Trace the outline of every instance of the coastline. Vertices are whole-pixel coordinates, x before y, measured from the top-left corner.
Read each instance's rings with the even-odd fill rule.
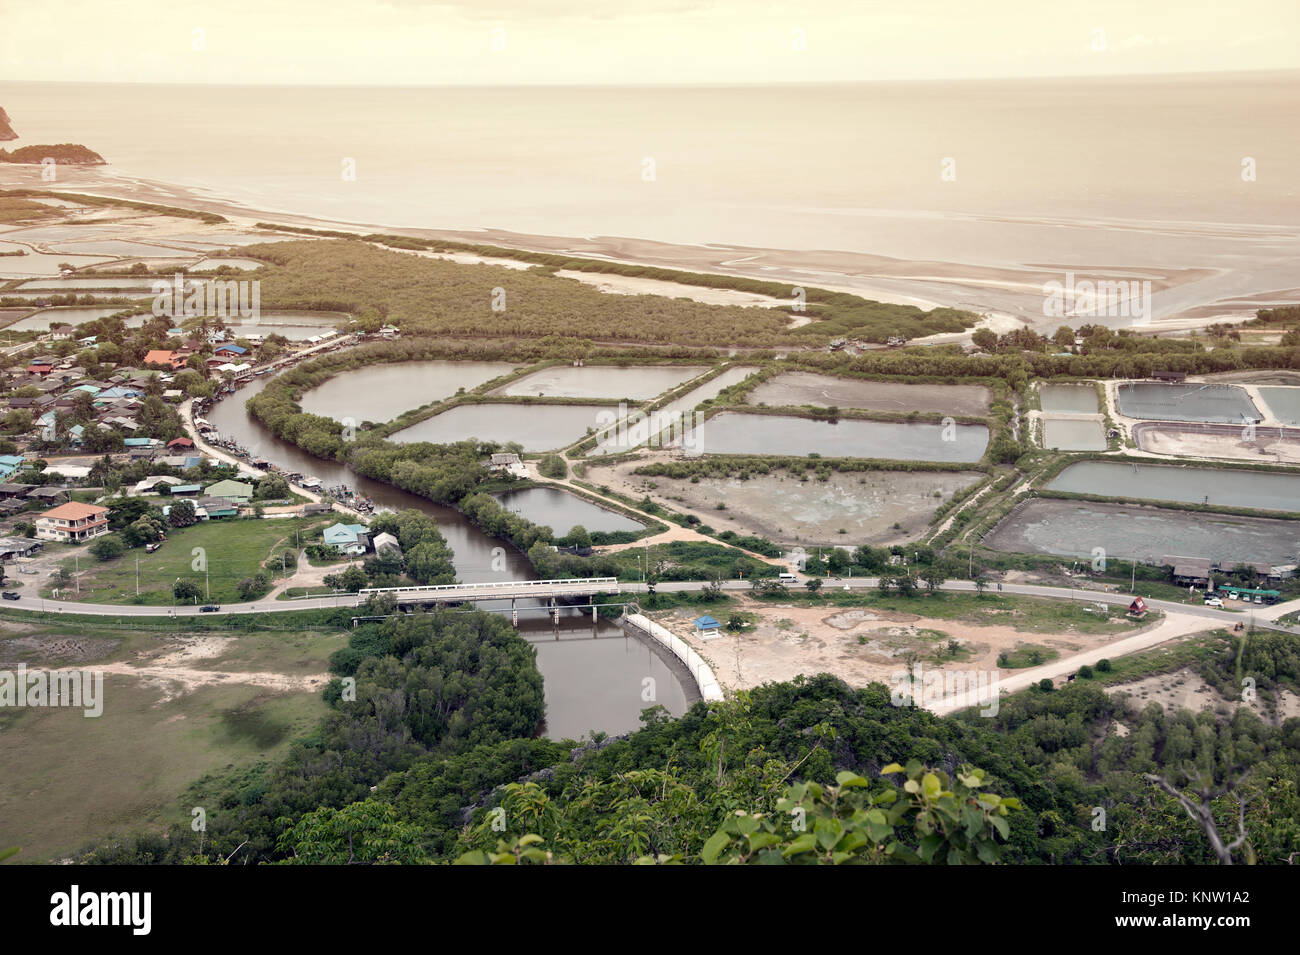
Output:
[[[1149,280],[1152,293],[1181,301],[1143,327],[1146,333],[1178,333],[1220,322],[1236,323],[1253,317],[1257,308],[1300,303],[1300,281],[1282,281],[1283,288],[1240,291],[1242,275],[1235,275],[1234,293],[1213,294],[1214,281],[1229,279],[1219,270],[1193,267],[1169,268],[1134,265],[1089,266],[1033,263],[1018,267],[901,258],[837,249],[785,249],[718,243],[694,245],[623,236],[568,236],[518,232],[496,228],[466,229],[412,228],[248,206],[199,188],[134,177],[103,167],[78,167],[64,171],[64,178],[54,184],[40,181],[39,170],[18,170],[17,181],[0,166],[0,188],[35,188],[176,206],[222,215],[236,232],[255,232],[259,222],[322,230],[386,234],[580,257],[627,265],[666,268],[809,286],[922,309],[960,308],[982,315],[984,320],[966,332],[930,336],[917,341],[939,343],[967,340],[976,328],[990,328],[999,334],[1026,327],[1048,335],[1060,324],[1079,324],[1079,319],[1046,317],[1043,313],[1044,285],[1069,272]],[[1250,227],[1225,224],[1217,228],[1237,233]],[[1210,285],[1198,293],[1197,284]]]

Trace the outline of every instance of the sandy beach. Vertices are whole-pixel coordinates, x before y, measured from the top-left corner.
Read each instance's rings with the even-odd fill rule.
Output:
[[[852,293],[874,300],[925,308],[956,307],[982,314],[979,326],[1003,333],[1026,326],[1046,335],[1072,320],[1043,315],[1043,287],[1071,270],[1081,278],[1131,276],[1151,282],[1153,301],[1177,301],[1144,328],[1149,333],[1176,332],[1220,322],[1237,322],[1253,316],[1255,308],[1300,300],[1296,288],[1262,289],[1248,296],[1215,294],[1216,275],[1204,268],[1080,266],[1039,263],[1013,268],[973,263],[913,260],[834,249],[780,249],[721,244],[685,245],[631,237],[605,235],[580,237],[523,233],[497,229],[459,230],[399,228],[373,222],[351,222],[268,209],[253,209],[205,192],[151,180],[132,178],[108,166],[64,168],[54,189],[186,207],[223,215],[230,224],[192,231],[253,232],[258,222],[365,234],[375,232],[588,257],[614,262],[730,275]],[[723,290],[706,290],[650,280],[575,272],[570,276],[616,294],[661,293],[726,304],[770,305],[766,296]],[[36,167],[10,166],[0,169],[0,188],[50,188]],[[466,263],[481,261],[513,268],[526,266],[518,261],[456,252],[445,256]],[[935,344],[968,339],[971,331],[921,339]],[[1101,318],[1092,320],[1123,327],[1130,320]]]

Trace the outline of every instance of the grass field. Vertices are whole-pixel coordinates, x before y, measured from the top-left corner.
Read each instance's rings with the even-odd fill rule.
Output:
[[[296,530],[305,538],[306,530],[329,523],[318,518],[296,519],[210,521],[168,532],[168,541],[157,551],[149,555],[141,548],[130,550],[123,557],[101,563],[84,547],[76,560],[66,559],[62,566],[71,572],[80,563],[79,596],[72,599],[96,603],[135,603],[165,605],[173,603],[172,585],[178,577],[194,581],[199,587],[210,586],[210,601],[217,603],[238,601],[237,583],[262,569],[263,563],[285,546],[294,547]],[[206,576],[199,561],[194,549],[201,548],[207,564]],[[136,596],[136,559],[139,563],[139,600]],[[45,596],[53,596],[48,586],[42,591]],[[65,589],[60,596],[68,600],[69,592]]]
[[[80,709],[52,708],[0,710],[0,780],[0,845],[23,847],[15,861],[31,863],[56,859],[115,832],[156,825],[187,817],[192,807],[178,803],[178,795],[203,774],[280,759],[292,740],[311,731],[326,710],[318,692],[281,692],[227,678],[186,690],[181,682],[112,672],[104,674],[102,716],[87,719]],[[0,666],[59,667],[149,663],[194,638],[163,631],[61,629],[4,619],[0,624]],[[324,673],[329,654],[347,643],[345,630],[280,633],[228,631],[221,654],[183,662],[182,666],[229,673],[268,672],[293,676]]]

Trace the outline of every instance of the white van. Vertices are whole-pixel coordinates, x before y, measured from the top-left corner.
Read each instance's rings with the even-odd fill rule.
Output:
[[[783,584],[792,583],[798,583],[798,578],[795,574],[786,572],[778,573],[778,581]]]

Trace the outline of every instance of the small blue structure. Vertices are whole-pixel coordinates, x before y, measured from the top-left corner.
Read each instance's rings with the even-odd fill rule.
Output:
[[[24,457],[20,455],[0,455],[0,480],[6,480],[20,469],[25,463]]]
[[[721,629],[721,623],[710,615],[705,615],[697,618],[693,621],[697,634],[701,635],[715,632]]]

